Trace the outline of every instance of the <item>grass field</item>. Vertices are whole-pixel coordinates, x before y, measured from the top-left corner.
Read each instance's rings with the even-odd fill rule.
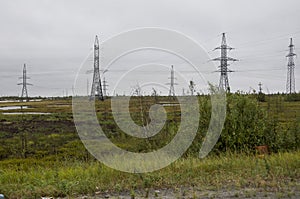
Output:
[[[75,197],[84,194],[95,195],[108,192],[113,194],[124,192],[146,192],[147,189],[153,189],[170,188],[175,190],[184,187],[191,187],[197,191],[218,190],[222,189],[231,190],[239,190],[245,188],[259,188],[267,193],[270,192],[275,192],[293,195],[296,191],[300,192],[300,152],[293,153],[281,153],[261,158],[239,154],[225,154],[220,157],[212,156],[202,160],[195,158],[180,159],[166,168],[156,172],[145,174],[129,174],[116,171],[104,166],[98,162],[75,162],[67,161],[59,162],[34,160],[30,159],[24,160],[6,160],[1,162],[0,169],[1,180],[0,181],[0,190],[10,198],[33,198],[43,196],[63,197],[66,196]]]
[[[214,150],[208,157],[201,159],[197,158],[200,147],[199,143],[203,138],[202,133],[206,130],[210,117],[210,104],[205,96],[199,97],[202,118],[199,124],[199,130],[196,140],[184,156],[164,169],[155,172],[144,174],[129,174],[113,170],[96,161],[85,149],[78,137],[73,121],[72,110],[72,102],[71,98],[25,102],[12,102],[0,103],[0,107],[13,106],[27,106],[27,109],[17,110],[0,110],[0,192],[9,198],[38,198],[42,196],[63,197],[75,197],[83,195],[97,195],[102,196],[106,194],[145,197],[149,195],[156,196],[153,190],[170,189],[174,197],[190,197],[194,198],[205,197],[204,193],[221,190],[241,190],[247,188],[258,189],[267,194],[280,193],[275,197],[296,197],[300,190],[300,156],[299,147],[300,101],[285,101],[283,95],[266,96],[266,102],[258,102],[255,96],[244,96],[237,94],[228,97],[228,117],[221,137]],[[167,107],[168,119],[167,124],[158,135],[146,141],[127,136],[116,127],[110,109],[110,100],[103,102],[97,102],[96,107],[99,122],[104,128],[107,135],[116,145],[130,151],[151,151],[163,146],[172,139],[177,130],[180,123],[180,115],[178,107],[173,106]],[[164,97],[144,97],[143,99],[136,98],[131,103],[131,116],[137,124],[143,124],[148,119],[147,115],[150,105],[159,102],[170,102]],[[262,158],[255,154],[254,147],[261,144],[268,144],[272,153]],[[47,115],[6,115],[2,113],[33,112],[51,113]],[[256,191],[249,191],[241,196],[239,192],[232,194],[238,197],[254,197]],[[143,106],[139,106],[142,99]]]

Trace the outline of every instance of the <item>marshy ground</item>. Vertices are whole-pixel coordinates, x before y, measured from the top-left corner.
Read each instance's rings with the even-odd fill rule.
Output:
[[[299,198],[300,188],[300,170],[299,131],[300,101],[286,101],[283,96],[267,96],[266,102],[258,102],[254,96],[237,95],[229,97],[229,114],[227,119],[230,123],[226,125],[221,137],[215,148],[209,156],[203,159],[198,158],[199,146],[197,142],[193,144],[187,153],[181,158],[162,170],[144,174],[132,174],[120,172],[107,167],[94,159],[85,149],[78,137],[73,121],[71,99],[57,99],[27,102],[1,102],[0,107],[27,106],[25,110],[0,108],[0,192],[8,198],[38,198],[42,197],[67,198],[199,198]],[[166,107],[169,123],[158,136],[147,142],[129,137],[123,134],[115,127],[109,107],[109,101],[96,103],[97,114],[101,125],[105,126],[109,138],[120,147],[133,151],[140,151],[147,146],[146,151],[163,146],[167,142],[161,142],[162,138],[170,140],[177,129],[178,119],[180,115],[176,106]],[[146,103],[142,112],[139,106],[140,99],[132,102],[132,117],[138,125],[145,120],[139,120],[142,116],[146,121],[149,104],[154,103],[155,99],[143,98]],[[262,138],[271,143],[269,155],[259,156],[255,153],[255,146],[261,143],[257,137]],[[199,130],[199,134],[205,130],[205,126],[209,120],[209,103],[202,101],[200,96],[201,107],[204,111]],[[6,115],[1,113],[23,112],[50,113],[29,115],[21,114],[14,114]],[[240,144],[239,139],[248,139],[251,144]],[[236,132],[235,137],[231,138],[231,132]],[[164,97],[155,100],[167,101]],[[202,140],[202,136],[195,138]],[[226,146],[227,150],[221,151]],[[257,136],[251,137],[252,133]],[[257,116],[251,118],[253,114]]]

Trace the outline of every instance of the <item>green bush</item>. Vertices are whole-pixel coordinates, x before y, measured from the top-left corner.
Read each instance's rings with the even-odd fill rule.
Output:
[[[271,146],[271,149],[276,149],[278,143],[276,138],[277,124],[275,120],[270,119],[266,111],[262,109],[256,99],[250,96],[244,95],[240,93],[227,94],[227,103],[226,118],[223,130],[219,139],[214,148],[214,153],[226,152],[230,151],[235,152],[251,153],[255,151],[255,146],[266,145]],[[209,97],[201,97],[199,100],[201,117],[199,125],[199,131],[197,136],[189,150],[188,154],[197,154],[205,137],[206,132],[210,121],[211,113],[211,106]]]
[[[287,94],[285,97],[285,101],[291,102],[292,101],[297,102],[295,101],[300,101],[300,93],[295,93],[291,94]]]

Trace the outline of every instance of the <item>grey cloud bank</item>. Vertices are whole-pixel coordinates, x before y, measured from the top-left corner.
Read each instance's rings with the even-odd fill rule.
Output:
[[[67,89],[70,93],[75,76],[80,66],[92,48],[94,37],[98,33],[101,42],[118,33],[132,29],[143,27],[158,27],[176,30],[191,37],[204,47],[211,58],[219,56],[219,52],[211,52],[214,47],[220,45],[221,39],[220,33],[227,32],[228,38],[228,44],[236,48],[230,55],[241,60],[229,67],[237,72],[229,74],[232,91],[241,90],[248,92],[250,87],[257,88],[258,82],[263,82],[265,92],[284,92],[285,88],[287,61],[285,57],[288,48],[289,38],[293,36],[296,47],[296,53],[299,54],[300,26],[298,21],[300,17],[300,2],[296,0],[277,1],[267,0],[240,1],[242,0],[180,1],[168,0],[164,1],[116,0],[70,1],[62,0],[30,0],[26,1],[16,0],[2,0],[0,4],[0,92],[0,96],[9,95],[19,95],[21,90],[17,85],[19,76],[21,76],[23,63],[28,63],[28,73],[31,77],[30,82],[36,85],[29,89],[29,95],[55,96],[60,95]],[[299,92],[300,77],[299,60],[296,59],[296,88]],[[203,75],[209,80],[218,82],[219,74],[209,72]],[[106,73],[106,79],[109,84],[114,80],[114,71]],[[194,80],[198,89],[202,88],[203,80]],[[183,87],[187,88],[187,85],[177,85],[177,93],[181,92]],[[159,77],[161,82],[168,82],[167,77]],[[128,82],[128,88],[125,92],[129,94],[132,84]],[[215,68],[206,69],[212,72],[217,69],[217,63]],[[180,67],[180,63],[173,63],[175,67]],[[140,72],[137,76],[141,76]]]

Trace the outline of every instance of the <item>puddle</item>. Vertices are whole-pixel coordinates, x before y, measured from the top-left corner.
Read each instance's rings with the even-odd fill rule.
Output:
[[[2,100],[4,101],[0,101],[0,103],[7,103],[20,102],[19,100]]]
[[[4,115],[23,115],[21,114],[26,115],[50,115],[51,113],[36,112],[7,112],[9,113],[5,112],[7,113],[1,113]]]
[[[43,100],[41,99],[33,99],[28,101],[32,102],[41,102]]]
[[[13,110],[24,109],[28,109],[28,106],[6,106],[4,107],[0,107],[0,110]]]
[[[9,103],[22,102],[22,100],[0,100],[0,103]],[[40,102],[44,100],[42,99],[33,99],[29,100],[29,102]]]
[[[175,106],[179,106],[181,104],[162,104],[162,106],[166,107]]]
[[[63,104],[59,104],[55,105],[47,105],[47,107],[53,108],[66,107],[71,107],[71,105]]]

